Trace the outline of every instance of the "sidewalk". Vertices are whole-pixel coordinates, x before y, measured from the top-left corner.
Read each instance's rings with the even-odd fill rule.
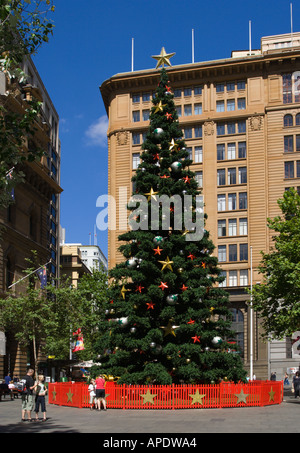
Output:
[[[2,399],[0,403],[0,433],[105,433],[105,436],[115,433],[170,433],[178,434],[183,433],[299,433],[300,399],[296,398],[287,390],[283,403],[279,405],[260,407],[247,407],[219,409],[160,410],[132,410],[110,409],[106,412],[87,409],[80,409],[47,404],[47,412],[48,420],[44,422],[21,422],[21,399],[10,400],[9,398]],[[35,413],[32,413],[32,418],[35,418]]]

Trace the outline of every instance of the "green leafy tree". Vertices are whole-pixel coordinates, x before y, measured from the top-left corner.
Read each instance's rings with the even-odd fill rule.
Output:
[[[77,288],[73,287],[67,279],[61,279],[57,285],[48,284],[45,288],[41,289],[39,276],[35,271],[37,267],[36,263],[25,270],[26,280],[26,290],[20,294],[9,295],[6,299],[0,300],[0,328],[13,333],[20,345],[29,349],[36,367],[39,351],[47,355],[53,355],[58,359],[65,360],[69,358],[70,344],[74,333],[79,327],[82,331],[85,342],[85,350],[79,353],[81,359],[91,358],[91,351],[98,334],[99,316],[103,316],[103,306],[106,299],[107,279],[106,273],[101,271],[85,276],[80,280]]]
[[[244,379],[245,374],[239,354],[230,353],[226,338],[232,338],[231,325],[231,315],[228,304],[228,294],[217,284],[222,281],[216,257],[212,256],[214,246],[207,231],[202,229],[202,234],[194,239],[188,234],[197,232],[198,200],[199,189],[193,173],[189,168],[191,163],[185,146],[166,71],[163,67],[150,114],[150,125],[143,147],[140,164],[133,179],[136,189],[135,194],[141,203],[129,205],[131,230],[119,237],[121,244],[120,248],[125,260],[110,271],[111,284],[107,303],[106,318],[100,325],[102,332],[106,327],[106,333],[97,346],[97,353],[101,355],[101,372],[120,377],[119,382],[142,384],[147,383],[169,384],[173,382],[215,382],[226,377],[236,381]],[[163,204],[154,223],[152,207],[156,200],[156,206]],[[186,226],[188,214],[192,215],[190,225]],[[185,204],[188,197],[190,204]]]
[[[35,124],[37,120],[41,105],[38,99],[33,99],[23,103],[23,111],[20,107],[20,95],[22,91],[22,87],[26,82],[27,76],[22,69],[22,63],[26,57],[34,55],[42,44],[48,40],[53,31],[53,24],[49,17],[55,10],[52,0],[1,0],[0,5],[0,70],[7,83],[6,99],[14,98],[19,108],[12,108],[11,102],[3,101],[0,106],[0,206],[6,206],[12,202],[11,192],[24,176],[18,165],[25,161],[31,161],[41,157],[43,151],[37,147],[26,146],[26,142],[30,142],[35,132]]]
[[[286,336],[290,336],[296,331],[300,329],[300,195],[293,189],[284,192],[283,198],[278,200],[278,204],[282,212],[282,216],[278,216],[273,219],[268,219],[268,227],[275,232],[273,239],[274,246],[269,253],[262,253],[262,260],[259,267],[259,271],[263,276],[263,280],[260,284],[254,285],[252,294],[253,298],[253,308],[260,314],[264,331],[262,335],[266,337],[281,339]]]

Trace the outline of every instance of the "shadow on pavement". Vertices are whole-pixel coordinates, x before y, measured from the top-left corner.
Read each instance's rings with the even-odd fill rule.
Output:
[[[37,422],[33,421],[28,423],[28,421],[24,422],[21,421],[17,423],[4,426],[0,427],[0,433],[8,433],[6,434],[15,433],[41,433],[39,432],[47,433],[47,431],[54,433],[77,433],[81,432],[75,429],[66,426],[58,425],[50,420],[52,419],[47,419],[46,423],[41,421]]]

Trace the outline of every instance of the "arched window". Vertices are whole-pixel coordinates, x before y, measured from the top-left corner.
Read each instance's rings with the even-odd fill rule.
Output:
[[[6,285],[7,289],[10,287],[13,282],[14,278],[13,266],[11,258],[8,256],[6,260]]]
[[[299,127],[300,123],[300,114],[299,112],[296,116],[296,125],[298,125]]]
[[[284,116],[284,127],[289,127],[293,126],[293,116],[289,114],[288,114]]]

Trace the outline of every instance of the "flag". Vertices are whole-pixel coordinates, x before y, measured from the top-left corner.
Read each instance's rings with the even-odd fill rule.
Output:
[[[80,351],[85,349],[84,347],[84,343],[83,336],[81,335],[79,336],[78,336],[75,346],[72,350],[72,352],[75,352]]]
[[[41,289],[44,289],[46,287],[47,283],[47,271],[46,266],[43,266],[36,271],[40,280],[41,285]]]

